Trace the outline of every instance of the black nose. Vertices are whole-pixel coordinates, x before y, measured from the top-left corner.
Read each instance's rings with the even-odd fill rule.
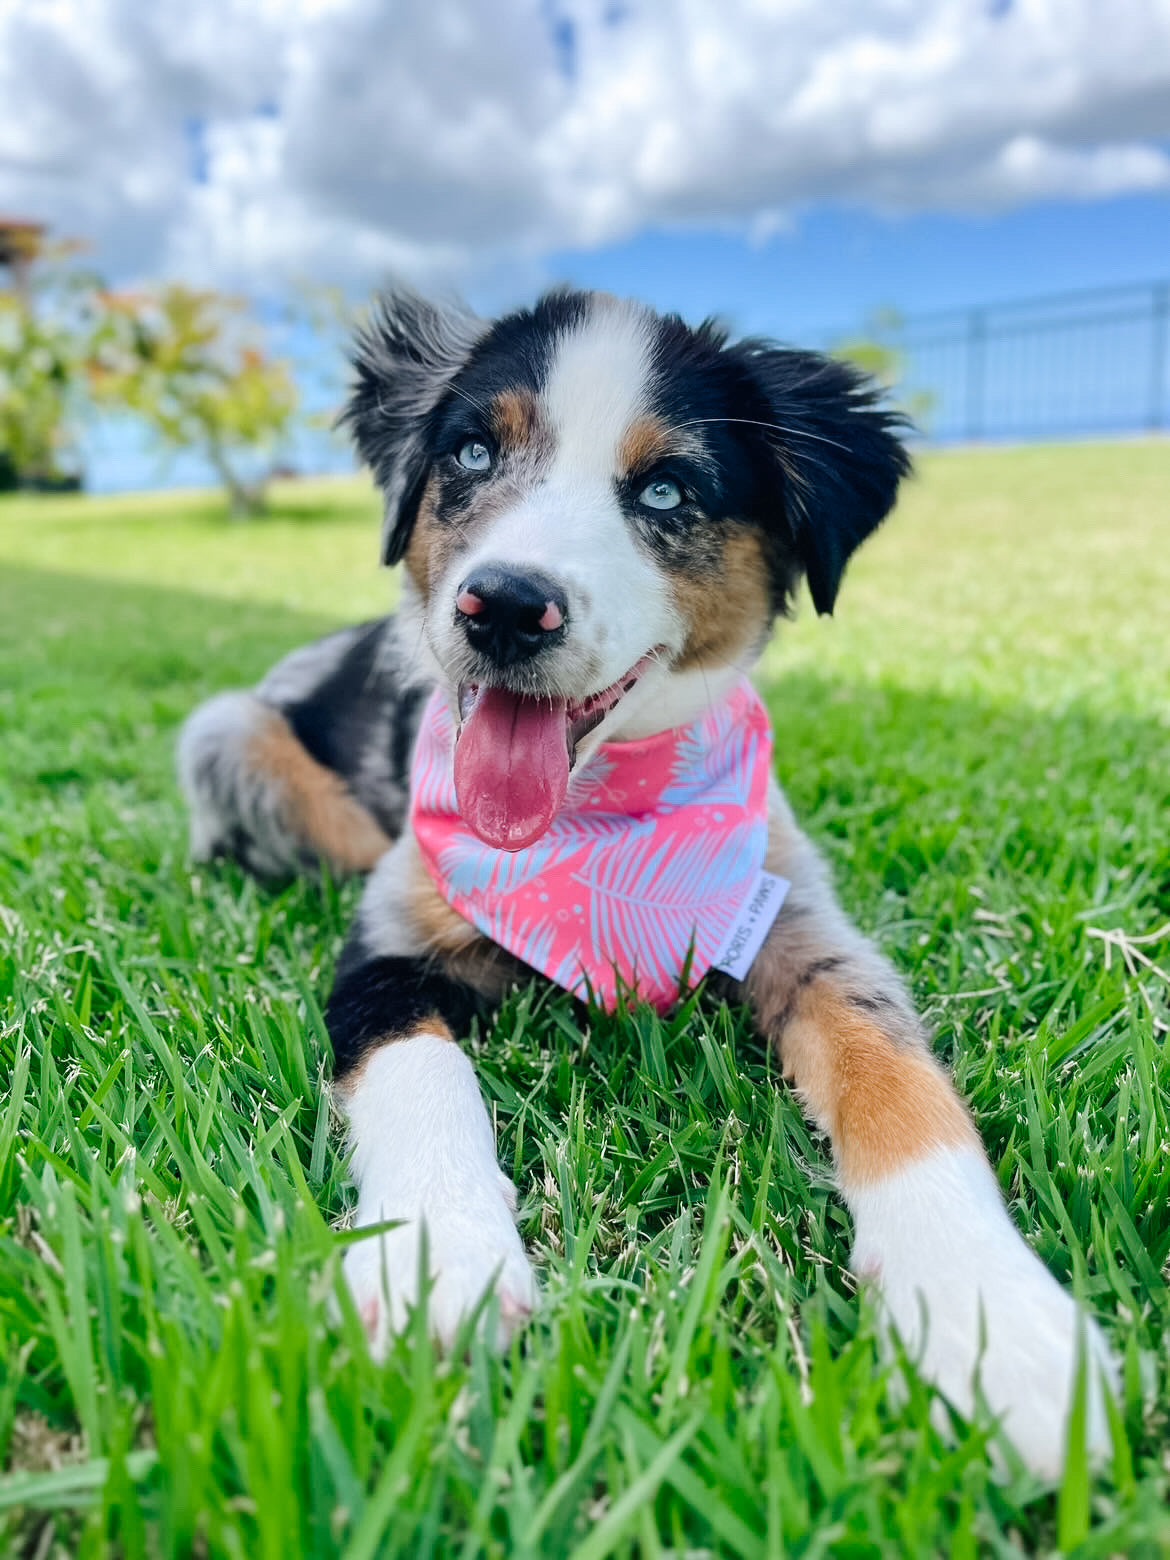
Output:
[[[464,630],[471,645],[501,667],[529,658],[563,639],[568,602],[562,589],[546,576],[537,572],[521,573],[501,566],[487,565],[473,572],[460,586],[456,598],[456,621]]]

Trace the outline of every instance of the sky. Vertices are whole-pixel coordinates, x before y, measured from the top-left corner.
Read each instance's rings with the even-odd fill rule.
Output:
[[[817,342],[888,304],[908,313],[1170,274],[1170,0],[373,0],[0,0],[0,212],[37,217],[88,242],[95,262],[114,283],[177,276],[274,298],[306,281],[336,284],[358,299],[392,273],[433,291],[460,291],[485,313],[518,303],[552,280],[604,287],[697,317],[719,312],[740,328]]]

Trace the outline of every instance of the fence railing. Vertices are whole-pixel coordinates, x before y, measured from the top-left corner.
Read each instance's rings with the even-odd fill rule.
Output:
[[[912,413],[923,438],[930,442],[1036,438],[1170,430],[1170,280],[1136,285],[1088,290],[897,319],[885,315],[859,329],[823,333],[818,344],[829,351],[861,337],[882,347],[894,372],[895,394]],[[194,456],[163,465],[134,430],[116,424],[91,432],[87,444],[88,485],[100,490],[213,480],[213,474]],[[316,429],[305,429],[288,455],[292,464],[307,472],[352,469],[348,450]],[[300,373],[316,405],[330,397],[317,381],[335,370],[334,357],[319,359],[310,354]]]
[[[1170,280],[1058,294],[941,313],[882,320],[859,333],[886,349],[896,380],[896,393],[913,413],[924,437],[933,442],[1170,430]],[[860,334],[826,336],[828,346]]]

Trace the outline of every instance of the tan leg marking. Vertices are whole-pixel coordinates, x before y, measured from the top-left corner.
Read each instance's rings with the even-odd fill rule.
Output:
[[[364,1045],[356,1061],[341,1074],[335,1074],[333,1081],[334,1093],[344,1105],[352,1090],[361,1082],[370,1059],[385,1046],[408,1040],[421,1033],[437,1036],[455,1043],[455,1036],[446,1022],[437,1011],[411,1022],[410,1027],[398,1032],[388,1033],[372,1038]]]
[[[306,751],[282,716],[273,710],[264,728],[253,736],[248,745],[248,762],[278,786],[288,812],[288,825],[299,835],[305,845],[342,872],[368,872],[392,843],[369,812],[351,795],[341,777],[318,762]]]
[[[450,956],[465,952],[482,936],[473,925],[462,917],[442,898],[420,861],[411,879],[409,891],[410,917],[413,928],[426,944],[428,953]]]
[[[721,667],[761,639],[767,627],[769,616],[767,569],[757,533],[746,528],[729,535],[714,575],[706,571],[698,575],[675,571],[670,576],[676,603],[689,625],[688,637],[676,669],[682,670],[703,666]]]
[[[791,1080],[813,1120],[829,1135],[845,1191],[882,1178],[903,1164],[945,1146],[980,1146],[975,1128],[947,1076],[931,1054],[925,1030],[897,976],[885,959],[850,925],[836,903],[823,862],[807,837],[797,828],[783,798],[776,793],[770,804],[770,830],[766,866],[792,882],[791,893],[745,985],[760,1030],[775,1045],[785,1076]]]
[[[816,981],[800,998],[778,1044],[784,1075],[792,1080],[814,1120],[829,1132],[836,1160],[845,1186],[861,1187],[891,1174],[903,1164],[943,1147],[979,1147],[979,1140],[966,1111],[937,1063],[921,1049],[899,1046],[874,1020],[842,998],[827,981]]]
[[[521,961],[480,932],[453,909],[439,893],[417,854],[412,863],[409,880],[409,915],[412,928],[426,945],[426,952],[435,958],[443,972],[452,979],[470,987],[489,1001],[498,1000],[512,984],[532,978],[533,971]]]

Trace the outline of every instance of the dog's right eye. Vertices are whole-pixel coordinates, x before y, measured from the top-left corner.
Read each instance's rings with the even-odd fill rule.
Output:
[[[678,483],[669,478],[660,476],[649,482],[638,495],[638,502],[647,508],[658,511],[667,511],[679,508],[684,501],[683,492]]]
[[[490,470],[492,465],[492,455],[487,445],[479,440],[468,440],[459,449],[456,454],[457,463],[467,470],[480,473]]]

